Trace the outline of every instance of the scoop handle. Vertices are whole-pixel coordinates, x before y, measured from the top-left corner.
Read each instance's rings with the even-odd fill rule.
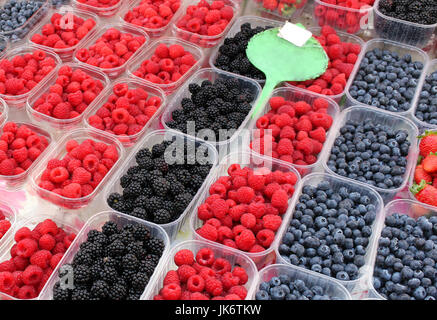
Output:
[[[266,80],[262,91],[256,103],[253,114],[252,113],[252,118],[257,118],[262,108],[267,102],[267,101],[275,88],[281,81],[279,81],[275,79],[270,77],[266,77]]]

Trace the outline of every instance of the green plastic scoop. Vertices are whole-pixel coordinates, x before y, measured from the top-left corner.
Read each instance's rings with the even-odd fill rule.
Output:
[[[263,90],[254,111],[253,117],[256,117],[276,86],[283,81],[303,81],[317,78],[325,72],[328,65],[328,58],[323,48],[317,40],[311,37],[301,48],[278,36],[279,28],[273,28],[257,34],[250,39],[246,51],[247,56],[251,63],[265,74],[266,80]],[[299,27],[304,28],[303,26],[298,24]]]

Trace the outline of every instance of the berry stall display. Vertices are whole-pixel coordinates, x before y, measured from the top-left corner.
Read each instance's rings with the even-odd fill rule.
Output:
[[[76,46],[87,34],[93,30],[96,24],[95,20],[91,18],[86,19],[86,20],[81,17],[70,12],[63,14],[56,12],[50,17],[50,22],[42,26],[40,30],[31,36],[30,41],[36,44],[55,49],[64,49]]]
[[[423,122],[428,126],[437,126],[437,71],[433,71],[432,73],[428,74],[425,78],[421,91],[418,98],[417,105],[415,111],[415,117],[419,120]],[[434,69],[437,61],[434,61],[432,65]]]
[[[161,39],[156,47],[152,56],[141,62],[140,66],[136,70],[132,70],[132,74],[154,84],[168,85],[176,82],[189,72],[192,68],[198,62],[195,56],[189,51],[184,48],[183,43],[179,43],[176,39],[174,44],[170,44],[160,43],[166,39]]]
[[[51,137],[48,134],[36,127],[22,123],[8,122],[3,126],[0,141],[0,177],[7,180],[9,178],[18,178],[26,174],[35,161],[38,159],[48,146],[51,141]]]
[[[249,278],[245,269],[237,265],[233,265],[230,259],[225,257],[216,257],[213,250],[207,246],[195,252],[185,248],[175,253],[173,259],[177,269],[168,271],[163,279],[162,286],[158,294],[153,297],[154,300],[245,300],[247,294],[247,290],[244,285],[248,282]]]
[[[46,92],[42,93],[38,98],[32,98],[28,100],[31,108],[40,114],[47,116],[42,118],[50,117],[59,120],[71,120],[80,116],[88,107],[100,93],[103,89],[104,83],[99,79],[92,77],[86,69],[70,64],[66,64],[58,69],[57,76],[52,85],[48,87]],[[35,114],[36,118],[41,115]]]
[[[303,181],[300,195],[291,218],[284,232],[278,251],[285,262],[344,281],[359,279],[361,269],[366,263],[366,253],[371,246],[371,238],[373,225],[382,205],[380,197],[371,189],[345,182],[345,181],[322,174],[315,174],[306,177]]]
[[[225,38],[224,42],[218,49],[218,53],[215,61],[213,62],[214,66],[222,70],[248,77],[257,80],[265,80],[265,76],[263,72],[257,69],[248,59],[246,53],[247,44],[252,37],[257,34],[271,28],[270,26],[264,27],[260,26],[254,27],[248,22],[241,25],[240,30],[232,37]]]
[[[10,250],[10,259],[0,263],[0,292],[19,299],[32,299],[38,296],[61,259],[75,238],[76,234],[69,231],[49,218],[37,224],[32,230],[25,226],[15,231],[13,240],[15,241]]]
[[[170,22],[177,12],[181,4],[181,0],[138,0],[132,4],[133,7],[129,9],[126,13],[122,14],[124,21],[133,25],[141,27],[148,31],[153,36],[160,36],[166,29]]]
[[[10,220],[9,220],[7,215],[5,215],[5,214],[1,208],[0,209],[0,241],[4,236],[7,232],[8,232],[12,225]]]
[[[192,159],[185,141],[183,148],[183,155],[174,155],[178,160],[173,164],[166,162],[166,153],[170,150],[169,146],[176,141],[176,137],[153,145],[153,147],[140,149],[135,155],[136,164],[128,168],[119,181],[122,190],[121,194],[117,192],[111,193],[107,200],[108,205],[115,210],[138,218],[159,224],[167,224],[179,219],[188,207],[208,176],[212,167],[211,163],[201,164],[197,159]],[[209,152],[205,145],[197,145],[194,154]]]
[[[270,110],[256,120],[256,131],[252,133],[254,137],[250,146],[252,150],[259,153],[271,156],[280,160],[303,166],[311,165],[317,162],[320,153],[326,140],[327,133],[330,129],[333,122],[333,118],[328,112],[328,108],[332,109],[333,102],[320,97],[315,97],[307,96],[307,98],[312,99],[312,104],[294,97],[289,100],[277,94],[287,94],[286,90],[293,94],[292,89],[280,89],[273,93],[273,97],[269,101]],[[296,96],[302,95],[302,93],[296,92]]]
[[[314,29],[320,36],[314,35],[314,36],[324,48],[329,59],[328,68],[321,76],[316,79],[299,82],[290,82],[291,85],[317,93],[324,95],[333,96],[340,99],[346,87],[346,84],[351,74],[360,53],[362,44],[361,40],[337,33],[331,26],[323,26],[320,30]]]
[[[378,47],[366,52],[360,64],[360,66],[349,88],[348,94],[353,100],[352,104],[357,102],[363,104],[368,105],[392,112],[405,112],[411,108],[411,104],[420,78],[424,69],[425,54],[411,49],[406,53],[401,55],[398,51],[402,50],[400,46],[395,45],[391,48],[379,48],[384,46],[389,47],[383,41],[379,43],[373,40],[373,45]],[[412,57],[413,54],[420,57]]]
[[[254,169],[250,167],[242,167],[238,164],[233,164],[228,167],[226,176],[220,176],[216,178],[205,193],[206,199],[197,207],[197,217],[201,222],[196,231],[198,235],[205,239],[223,244],[232,248],[251,253],[263,252],[271,246],[275,238],[276,232],[281,225],[283,216],[288,208],[288,203],[294,192],[294,186],[298,180],[297,175],[292,171],[271,170],[266,167]]]
[[[419,136],[420,140],[419,147],[419,154],[417,164],[414,170],[413,179],[413,184],[410,189],[416,199],[421,202],[430,205],[437,206],[437,132],[433,131],[426,131],[423,135]]]
[[[84,139],[83,141],[71,139],[58,146],[57,150],[51,151],[50,160],[45,164],[35,182],[39,188],[38,193],[43,197],[59,205],[67,207],[76,205],[76,202],[83,206],[92,195],[114,166],[118,162],[120,155],[118,145],[105,143],[100,140],[90,139]],[[59,155],[54,153],[57,151],[61,154]],[[64,141],[69,136],[65,136]]]
[[[307,0],[255,0],[260,8],[270,14],[284,18],[290,19],[301,9],[305,6]]]
[[[373,275],[373,286],[380,295],[389,300],[437,300],[437,218],[434,213],[432,216],[421,216],[416,219],[405,214],[393,213],[385,218],[385,225],[381,232],[381,236],[379,240]]]
[[[228,26],[234,19],[237,13],[238,5],[232,1],[212,0],[214,1],[201,0],[197,2],[190,1],[182,10],[185,10],[184,15],[180,15],[175,23],[173,32],[179,37],[190,42],[197,44],[203,47],[211,47],[217,44],[221,37],[228,28]]]
[[[141,132],[162,106],[164,98],[164,94],[158,89],[141,85],[133,81],[126,79],[122,79],[117,81],[110,87],[105,92],[94,108],[87,113],[86,118],[87,124],[94,128],[116,136],[124,143],[128,143],[135,142]]]
[[[189,85],[179,89],[184,91],[179,94],[185,97],[172,103],[180,103],[181,108],[177,108],[167,109],[162,119],[166,126],[172,129],[187,133],[190,128],[190,125],[194,122],[196,134],[203,129],[209,129],[213,131],[215,135],[213,142],[220,142],[230,138],[227,134],[223,137],[223,131],[235,133],[247,118],[258,93],[256,84],[245,80],[220,73],[216,73],[210,69],[202,69],[195,74],[188,80]],[[190,82],[190,79],[200,79],[202,74],[208,76],[208,74],[216,75],[216,79],[212,81],[206,79],[198,81],[201,83]]]
[[[371,15],[375,0],[315,0],[314,7],[314,16],[320,26],[328,25],[347,32],[353,34],[361,32],[364,29],[368,28],[367,24],[369,23],[369,15]]]
[[[72,261],[59,269],[59,277],[62,277],[64,270],[72,270],[72,276],[75,288],[63,288],[60,281],[55,282],[52,290],[53,300],[139,300],[150,280],[160,260],[165,248],[165,244],[163,240],[153,235],[149,227],[141,224],[126,223],[122,227],[113,221],[107,221],[99,230],[93,229],[88,232],[86,241],[82,242],[72,258]]]

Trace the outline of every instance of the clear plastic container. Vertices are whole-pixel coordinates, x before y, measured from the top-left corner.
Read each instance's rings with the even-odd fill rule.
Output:
[[[384,204],[380,195],[373,189],[363,183],[324,173],[313,173],[303,178],[295,192],[292,202],[289,207],[291,212],[283,222],[277,234],[277,237],[273,245],[274,245],[278,258],[278,262],[290,265],[291,264],[282,258],[279,252],[279,247],[282,242],[282,239],[293,217],[295,207],[299,202],[299,198],[302,193],[302,188],[307,185],[316,186],[323,181],[328,181],[331,185],[331,190],[335,191],[342,187],[346,187],[351,192],[358,192],[362,195],[367,195],[370,199],[370,203],[376,207],[376,217],[372,227],[372,234],[369,239],[369,243],[366,249],[365,264],[359,270],[359,274],[356,280],[343,281],[337,280],[347,288],[351,294],[355,295],[365,280],[368,273],[372,266],[372,262],[371,258],[372,254],[372,249],[376,240],[378,228],[384,218],[383,215]]]
[[[327,151],[327,142],[334,133],[335,123],[340,113],[339,107],[335,101],[324,96],[305,90],[295,87],[281,87],[275,89],[257,116],[251,120],[247,128],[252,131],[252,135],[257,131],[256,122],[261,116],[267,113],[271,110],[269,102],[271,97],[282,97],[287,101],[304,101],[311,105],[315,99],[320,98],[325,99],[328,103],[328,113],[334,120],[330,130],[327,133],[326,140],[316,162],[310,165],[299,165],[291,163],[290,164],[297,169],[302,177],[314,171],[319,171],[323,168],[322,164],[323,156]],[[258,152],[254,151],[254,153],[259,154]]]
[[[20,174],[11,176],[0,175],[0,180],[5,182],[5,186],[10,190],[16,190],[23,186],[26,181],[28,177],[35,169],[35,168],[42,160],[48,152],[54,143],[53,143],[53,138],[51,134],[47,131],[36,125],[30,123],[24,122],[15,122],[18,126],[25,125],[31,129],[34,132],[41,136],[45,137],[49,143],[47,147],[29,167],[26,171]],[[3,127],[0,131],[3,135]]]
[[[367,284],[369,292],[369,298],[375,298],[381,300],[386,300],[383,296],[379,294],[377,290],[373,286],[373,278],[375,263],[377,252],[379,245],[379,240],[381,232],[385,225],[385,218],[392,215],[396,213],[403,215],[407,215],[412,218],[416,219],[424,215],[428,217],[435,216],[437,215],[437,208],[435,207],[424,204],[417,201],[404,199],[398,199],[400,200],[395,200],[387,204],[385,208],[385,213],[381,224],[378,231],[376,240],[372,249],[372,257],[371,264],[372,268],[370,272]]]
[[[232,0],[224,0],[225,5],[229,5],[232,6],[234,13],[233,18],[229,22],[225,29],[219,35],[213,36],[202,35],[178,28],[176,24],[186,13],[187,6],[196,5],[200,0],[186,0],[181,3],[181,6],[175,16],[172,20],[171,26],[172,34],[177,37],[193,43],[201,47],[206,48],[210,48],[215,46],[227,32],[230,28],[239,14],[240,7],[237,3]],[[206,0],[210,3],[213,2],[210,0]]]
[[[155,113],[141,130],[137,134],[123,136],[105,132],[106,134],[110,136],[114,139],[118,139],[125,147],[129,147],[136,143],[137,141],[148,129],[153,122],[158,120],[166,104],[166,100],[165,93],[160,88],[145,83],[136,79],[125,78],[121,78],[108,85],[90,105],[85,111],[82,118],[84,126],[92,130],[96,130],[100,132],[104,132],[91,126],[88,120],[90,116],[95,115],[98,110],[107,102],[109,96],[113,95],[113,90],[114,86],[120,83],[127,83],[129,89],[142,88],[151,96],[158,96],[161,100],[161,105]]]
[[[351,74],[345,90],[346,96],[345,107],[356,105],[365,105],[369,107],[382,110],[382,109],[359,102],[350,95],[349,91],[358,72],[359,71],[362,60],[367,52],[378,48],[382,50],[388,50],[396,52],[401,56],[405,54],[410,54],[412,58],[412,61],[417,61],[422,62],[425,69],[427,64],[428,60],[427,54],[423,51],[415,47],[383,39],[372,39],[366,43],[360,54],[357,61]],[[386,111],[392,114],[399,115],[403,115],[405,116],[410,113],[410,111],[413,106],[414,97],[410,103],[410,108],[405,111],[396,112]],[[424,72],[422,69],[422,74],[420,80],[423,76]],[[417,91],[419,86],[416,86],[416,93]]]
[[[205,179],[202,185],[195,196],[187,207],[177,220],[171,222],[166,224],[159,224],[166,231],[169,236],[172,243],[180,233],[187,233],[187,230],[182,230],[187,219],[191,213],[196,202],[200,194],[208,184],[214,172],[218,162],[218,157],[217,152],[213,146],[203,141],[194,138],[173,130],[157,130],[149,133],[140,141],[137,144],[126,159],[124,160],[123,165],[117,172],[112,179],[108,182],[104,192],[105,197],[104,200],[106,201],[110,194],[115,192],[122,193],[123,189],[120,184],[120,179],[128,170],[132,166],[137,165],[135,155],[142,149],[146,148],[150,150],[153,146],[164,141],[170,141],[174,136],[177,139],[183,139],[189,143],[188,145],[194,144],[208,149],[208,163],[213,164],[209,174]]]
[[[11,107],[22,108],[25,104],[27,97],[34,92],[39,90],[40,88],[44,86],[46,81],[52,74],[56,74],[58,68],[61,63],[61,60],[57,54],[50,50],[42,49],[41,47],[37,47],[33,45],[23,45],[7,51],[1,58],[5,59],[10,60],[16,56],[34,52],[36,50],[40,50],[46,52],[46,57],[50,57],[54,59],[55,63],[55,68],[51,71],[33,88],[29,92],[19,95],[14,95],[0,94],[0,98],[4,99],[5,102]]]
[[[364,6],[360,9],[356,9],[344,7],[344,6],[329,4],[321,0],[314,0],[314,5],[313,16],[314,20],[319,26],[328,25],[338,30],[346,31],[347,33],[356,34],[361,32],[369,28],[369,17],[372,16],[374,4],[372,6],[368,5]]]
[[[16,231],[23,227],[27,227],[32,230],[38,224],[42,222],[47,219],[51,219],[53,221],[57,224],[58,228],[62,228],[67,234],[74,233],[77,235],[83,226],[83,222],[77,216],[73,215],[65,215],[61,218],[59,215],[45,214],[35,214],[34,216],[23,221],[16,223],[16,227],[11,230],[11,234],[9,236],[0,248],[0,262],[3,262],[11,258],[10,250],[15,244],[14,236]],[[0,292],[0,300],[21,300],[17,298],[2,292]],[[38,300],[41,296],[44,290],[47,286],[50,281],[55,275],[55,271],[53,271],[49,279],[37,297],[30,300]],[[73,245],[73,243],[64,255],[68,254],[68,253]]]
[[[0,35],[0,57],[9,50],[10,46],[8,41],[4,36]]]
[[[284,23],[280,21],[272,20],[259,17],[255,16],[240,16],[235,22],[232,26],[229,31],[226,35],[220,42],[212,51],[209,60],[209,64],[212,69],[217,70],[223,71],[223,70],[215,66],[215,62],[219,54],[219,48],[224,44],[225,38],[231,38],[235,36],[241,29],[241,25],[249,22],[252,28],[260,26],[263,27],[269,26],[274,28],[281,27]],[[257,80],[253,79],[261,85],[265,84],[265,80]]]
[[[116,139],[106,134],[96,130],[80,129],[75,129],[66,134],[52,147],[50,149],[44,158],[40,162],[33,172],[31,178],[31,184],[33,191],[37,193],[40,197],[57,205],[69,209],[78,209],[84,207],[95,198],[95,197],[117,169],[124,156],[124,149],[120,142]],[[44,189],[39,186],[39,181],[42,174],[46,168],[48,161],[55,158],[58,159],[62,159],[67,153],[65,146],[69,140],[75,140],[80,143],[88,139],[91,139],[98,142],[102,142],[108,145],[115,145],[118,152],[119,158],[92,193],[87,196],[74,199],[65,197]]]
[[[420,94],[422,90],[425,83],[425,78],[429,75],[436,71],[437,71],[437,59],[433,59],[435,60],[429,61],[429,62],[425,68],[425,72],[420,82],[417,87],[416,94],[413,100],[412,114],[410,115],[412,116],[414,121],[419,128],[419,130],[422,130],[437,129],[437,125],[434,125],[421,120],[417,118],[416,113],[420,100]]]
[[[71,61],[72,59],[74,50],[84,41],[95,32],[99,27],[100,20],[96,15],[90,12],[77,9],[70,6],[63,6],[61,7],[50,11],[50,12],[36,27],[29,32],[28,40],[30,44],[49,50],[54,51],[64,61]],[[31,41],[32,36],[36,34],[41,34],[43,26],[47,24],[51,24],[51,17],[54,13],[58,13],[62,15],[71,14],[75,16],[79,17],[85,20],[89,19],[93,19],[96,23],[93,29],[89,31],[85,37],[79,41],[76,45],[66,48],[58,48],[48,47],[41,44],[37,44]]]
[[[232,164],[239,164],[243,167],[247,167],[254,169],[268,168],[272,171],[279,170],[285,172],[293,172],[297,178],[295,189],[300,184],[301,178],[299,173],[291,164],[265,156],[258,155],[252,152],[236,152],[228,155],[221,161],[211,177],[206,187],[200,195],[196,204],[192,209],[190,220],[191,231],[194,239],[198,239],[206,241],[210,243],[217,243],[206,239],[199,235],[196,231],[199,228],[203,226],[204,222],[197,217],[197,208],[204,203],[209,194],[209,187],[216,182],[219,177],[224,176],[228,176],[228,167]],[[279,237],[280,233],[280,228],[276,233],[275,240],[268,249],[261,252],[253,253],[236,250],[241,254],[246,255],[253,260],[258,269],[259,270],[268,265],[276,263],[275,243]],[[288,201],[289,205],[287,210],[282,216],[282,226],[288,220],[288,216],[291,214],[292,204],[296,196],[297,192],[295,191],[292,197]]]
[[[437,26],[437,23],[429,25],[411,22],[388,16],[379,11],[379,4],[380,0],[376,0],[374,7],[374,28],[378,37],[388,39],[418,47],[420,48],[425,47],[433,34]]]
[[[74,62],[87,65],[104,73],[112,80],[118,77],[126,71],[126,67],[128,62],[134,59],[145,47],[149,45],[149,37],[144,31],[137,28],[134,28],[124,23],[119,23],[115,24],[111,24],[105,25],[105,28],[101,29],[94,33],[83,42],[79,44],[74,52],[73,57]],[[128,33],[134,36],[140,36],[145,38],[145,41],[129,59],[123,65],[113,68],[102,68],[95,66],[93,66],[79,60],[76,56],[77,53],[80,49],[87,48],[96,43],[96,42],[109,28],[115,28],[123,33]]]
[[[365,43],[361,38],[352,34],[342,32],[338,31],[337,34],[342,42],[346,42],[355,44],[359,44],[361,48],[360,54],[359,57],[363,52],[363,50]],[[342,102],[342,99],[345,94],[346,90],[348,87],[346,84],[346,86],[342,93],[336,95],[326,96],[328,95],[323,95],[324,97],[328,97],[332,99],[339,104]],[[321,28],[319,27],[311,27],[307,29],[312,32],[315,35],[319,36],[321,32]],[[348,77],[347,83],[349,83],[353,81],[352,72],[349,78]],[[285,86],[298,87],[287,82],[285,82]],[[355,66],[359,63],[360,59],[357,59]],[[303,89],[304,90],[308,91],[309,90]]]
[[[84,3],[79,2],[81,1],[75,0],[71,0],[73,5],[79,9],[86,11],[89,11],[98,15],[105,18],[109,18],[115,15],[116,13],[120,8],[122,4],[122,3],[127,0],[119,0],[115,5],[108,7],[98,7]]]
[[[254,80],[248,78],[235,75],[224,71],[216,70],[209,68],[205,68],[199,70],[185,81],[184,85],[175,93],[165,109],[161,119],[161,123],[164,128],[170,129],[165,122],[171,121],[173,111],[181,108],[181,102],[183,98],[190,98],[191,94],[188,89],[189,83],[196,83],[200,85],[202,81],[209,80],[212,82],[219,78],[227,79],[232,78],[238,79],[242,87],[251,91],[255,97],[254,101],[251,103],[252,107],[257,104],[257,100],[262,90],[260,85]],[[247,125],[253,114],[253,107],[246,118],[240,126],[229,139],[222,141],[208,141],[218,149],[220,159],[224,157],[232,149],[244,146],[244,149],[249,143],[250,136],[249,138],[248,132],[242,132]]]
[[[9,229],[0,239],[0,248],[2,247],[4,242],[10,237],[13,232],[15,225],[17,221],[18,212],[17,211],[14,207],[7,203],[2,200],[0,200],[0,211],[11,224],[10,228]]]
[[[27,113],[32,120],[42,122],[57,130],[68,130],[79,126],[83,118],[85,111],[80,115],[71,119],[58,119],[36,111],[33,107],[34,104],[43,94],[48,92],[51,86],[55,84],[59,74],[57,72],[50,75],[42,87],[41,87],[36,91],[31,93],[27,99],[26,104],[26,109]],[[108,86],[110,82],[106,75],[101,72],[91,68],[86,65],[82,65],[74,63],[66,63],[61,66],[70,66],[74,70],[78,69],[84,71],[94,79],[99,80],[102,82],[104,88]],[[104,90],[94,99],[98,99]]]
[[[0,128],[7,122],[9,109],[8,106],[4,100],[0,98]]]
[[[59,269],[66,264],[71,264],[75,256],[79,250],[81,244],[87,241],[88,232],[92,230],[97,230],[101,231],[101,229],[106,222],[111,221],[115,222],[119,228],[128,224],[139,225],[143,225],[149,228],[153,237],[163,240],[165,247],[164,251],[158,264],[145,289],[147,289],[157,276],[157,270],[160,270],[165,267],[164,261],[168,254],[170,243],[168,236],[160,226],[136,218],[112,211],[105,211],[96,214],[87,221],[78,234],[68,250],[65,254],[50,278],[47,282],[39,297],[39,300],[53,300],[53,287],[59,280]]]
[[[350,293],[347,290],[339,281],[321,274],[305,269],[296,266],[290,265],[275,264],[266,267],[259,272],[256,285],[253,285],[251,290],[248,294],[251,300],[256,300],[255,296],[259,289],[259,285],[263,282],[270,281],[271,278],[280,276],[281,275],[288,275],[292,281],[301,280],[305,282],[306,286],[320,286],[330,298],[335,298],[339,300],[352,300]]]
[[[163,37],[158,40],[154,41],[147,49],[142,52],[127,64],[127,74],[131,77],[155,86],[161,88],[168,96],[172,93],[178,88],[196,71],[201,68],[203,63],[204,55],[201,48],[191,43],[177,38],[171,37]],[[174,82],[167,84],[159,84],[153,83],[143,78],[137,77],[134,73],[141,65],[144,61],[149,59],[153,56],[156,49],[160,44],[164,44],[168,46],[175,44],[180,45],[184,47],[185,51],[190,52],[197,61],[181,78]]]
[[[126,14],[133,9],[137,7],[141,4],[143,0],[124,0],[122,7],[118,15],[122,21],[131,26],[142,29],[152,38],[157,38],[163,36],[169,28],[171,24],[175,22],[175,18],[181,9],[182,6],[174,13],[173,17],[169,20],[168,24],[159,28],[149,28],[141,26],[136,25],[128,22],[124,19]],[[182,5],[182,0],[180,4]]]
[[[409,155],[407,157],[407,161],[406,170],[403,177],[403,182],[400,187],[393,189],[383,189],[375,186],[367,185],[377,191],[382,197],[385,203],[389,202],[396,196],[404,196],[403,194],[404,190],[408,183],[409,175],[416,161],[415,156],[417,153],[417,143],[418,129],[412,121],[404,117],[379,109],[365,106],[354,106],[345,110],[341,113],[337,122],[336,123],[335,128],[331,128],[336,134],[331,135],[329,140],[325,142],[327,151],[323,163],[326,172],[339,177],[341,176],[333,172],[328,168],[327,163],[336,138],[339,136],[339,131],[345,124],[348,120],[363,121],[366,119],[372,119],[375,124],[382,124],[391,126],[393,130],[406,130],[408,133],[408,140],[410,143]],[[348,181],[356,181],[349,178],[343,177]]]
[[[213,251],[215,258],[224,258],[228,260],[232,267],[239,266],[246,270],[248,276],[248,280],[244,287],[248,290],[248,294],[246,300],[250,299],[249,292],[253,290],[252,287],[256,284],[257,274],[257,270],[255,265],[252,260],[245,255],[234,249],[215,243],[209,241],[195,240],[190,240],[175,244],[167,255],[161,269],[159,271],[154,279],[150,281],[146,291],[141,298],[141,300],[153,300],[154,296],[157,295],[163,286],[163,281],[167,273],[172,270],[176,270],[177,266],[174,262],[174,255],[179,251],[183,249],[187,249],[192,251],[195,256],[200,249],[207,248]]]
[[[260,15],[264,18],[279,19],[291,21],[294,21],[299,18],[302,14],[307,4],[307,0],[297,0],[287,8],[287,4],[285,4],[283,9],[279,10],[280,5],[278,0],[278,6],[275,10],[271,10],[267,9],[263,6],[263,0],[253,0],[258,11],[260,11]]]
[[[17,28],[13,30],[5,32],[0,32],[0,35],[4,36],[8,40],[12,43],[19,41],[25,38],[28,34],[31,29],[47,14],[50,9],[51,5],[49,0],[40,0],[42,6],[30,17],[27,20],[24,24]],[[9,1],[7,0],[0,0],[0,9]]]

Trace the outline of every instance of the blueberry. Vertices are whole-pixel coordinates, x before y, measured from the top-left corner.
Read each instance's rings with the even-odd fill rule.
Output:
[[[268,292],[263,290],[260,290],[256,293],[255,298],[257,300],[270,300],[270,296]]]
[[[426,296],[426,291],[424,287],[420,286],[414,290],[413,295],[417,300],[423,300]]]
[[[281,280],[277,277],[272,277],[269,282],[270,286],[273,287],[279,286],[281,284]]]
[[[274,286],[270,291],[270,295],[272,300],[284,300],[286,294],[284,290],[281,286]]]

